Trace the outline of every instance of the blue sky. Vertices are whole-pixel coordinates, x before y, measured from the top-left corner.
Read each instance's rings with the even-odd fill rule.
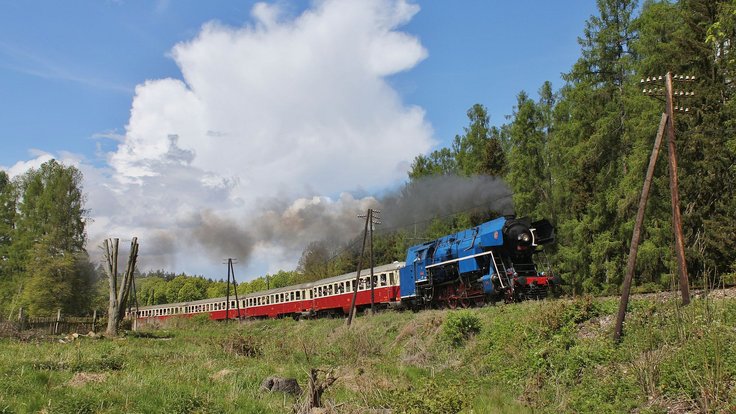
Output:
[[[251,1],[0,1],[0,166],[16,174],[53,156],[83,169],[95,227],[90,229],[91,243],[110,232],[151,232],[151,238],[175,251],[168,230],[241,219],[239,211],[257,211],[258,200],[288,200],[291,206],[320,203],[334,209],[353,194],[372,194],[402,182],[412,157],[446,144],[468,123],[464,112],[475,103],[487,105],[493,124],[501,124],[512,111],[518,92],[524,89],[533,96],[546,79],[561,87],[560,74],[569,70],[580,54],[578,42],[586,19],[595,12],[595,1],[447,1],[405,2],[400,0],[307,2],[286,0],[261,4]],[[371,145],[398,155],[382,164],[379,159],[350,175],[345,170],[357,160],[331,170],[316,166]],[[161,252],[150,264],[174,270],[207,273],[210,265]],[[296,263],[293,253],[267,256],[251,268],[249,277]],[[121,217],[110,198],[135,199],[147,209],[139,216]],[[176,220],[152,220],[154,212],[171,213]],[[336,149],[331,154],[309,153],[316,145]],[[283,159],[256,164],[281,157],[279,150],[292,146],[301,150],[283,154]],[[388,171],[367,180],[364,171]],[[355,196],[346,203],[355,208],[362,200]],[[270,249],[256,237],[253,242],[263,251]],[[285,140],[271,149],[267,144]],[[253,156],[236,162],[245,153]]]

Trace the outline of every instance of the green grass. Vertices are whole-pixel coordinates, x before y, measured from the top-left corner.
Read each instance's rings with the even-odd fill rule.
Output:
[[[168,326],[117,339],[81,339],[67,344],[49,340],[30,343],[0,339],[0,413],[119,413],[282,413],[291,411],[296,398],[277,393],[262,393],[258,389],[262,380],[271,375],[295,377],[304,388],[309,368],[333,369],[340,378],[324,395],[325,402],[339,407],[337,412],[357,413],[368,408],[392,408],[394,412],[423,413],[629,412],[664,413],[681,406],[694,411],[725,412],[736,409],[736,328],[736,300],[726,299],[715,302],[695,299],[689,307],[679,308],[671,302],[649,299],[633,300],[622,343],[616,346],[611,340],[616,304],[614,299],[583,298],[495,306],[454,313],[439,311],[413,312],[388,312],[356,319],[349,330],[340,318],[311,321],[271,320],[224,324],[181,320]]]

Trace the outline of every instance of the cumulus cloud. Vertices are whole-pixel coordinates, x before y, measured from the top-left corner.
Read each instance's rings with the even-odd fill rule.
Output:
[[[418,38],[400,30],[420,9],[406,0],[323,0],[294,17],[279,4],[254,4],[248,24],[236,28],[213,22],[206,23],[195,38],[175,45],[169,54],[181,70],[181,78],[151,79],[137,86],[128,124],[116,150],[108,155],[107,182],[96,189],[106,200],[98,203],[90,235],[97,240],[114,231],[139,234],[143,243],[146,236],[158,245],[149,259],[159,265],[185,267],[194,261],[219,264],[220,256],[246,256],[254,250],[270,253],[267,259],[282,263],[296,263],[305,239],[332,232],[355,232],[334,223],[329,218],[359,211],[371,200],[356,199],[347,193],[360,189],[374,191],[401,183],[413,156],[428,151],[434,143],[431,128],[421,108],[406,104],[386,80],[389,76],[413,68],[428,55]],[[286,238],[287,227],[274,225],[288,223],[300,235]],[[207,246],[203,252],[192,246]]]
[[[417,6],[401,1],[368,1],[332,0],[315,3],[313,8],[292,19],[284,18],[278,5],[256,4],[252,11],[253,23],[237,28],[224,26],[215,22],[207,23],[195,39],[175,46],[170,54],[182,71],[182,79],[151,80],[137,87],[125,140],[109,159],[119,180],[135,182],[141,178],[166,173],[155,167],[170,149],[169,135],[177,135],[180,149],[193,153],[190,166],[228,180],[238,180],[232,195],[246,201],[275,192],[333,194],[356,187],[377,188],[405,177],[406,167],[413,156],[430,149],[432,132],[421,108],[405,105],[386,81],[387,76],[412,68],[428,55],[417,38],[397,30],[419,10]]]

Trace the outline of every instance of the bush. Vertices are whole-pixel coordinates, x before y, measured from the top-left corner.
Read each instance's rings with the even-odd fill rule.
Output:
[[[449,313],[447,318],[443,326],[443,335],[452,345],[457,347],[463,345],[467,339],[480,332],[481,328],[481,322],[478,316],[467,310],[463,310]]]
[[[249,357],[257,357],[262,355],[262,347],[260,342],[251,336],[245,336],[238,334],[233,334],[221,341],[221,345],[224,351],[230,354]]]
[[[462,383],[456,380],[449,381],[438,378],[432,378],[425,381],[420,381],[416,384],[405,389],[389,391],[386,395],[388,401],[383,401],[381,405],[386,404],[397,412],[412,414],[452,414],[460,412],[469,405],[472,394],[472,387],[468,384]]]

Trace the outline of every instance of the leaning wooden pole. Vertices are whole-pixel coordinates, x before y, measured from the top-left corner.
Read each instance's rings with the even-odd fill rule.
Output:
[[[353,288],[353,294],[351,306],[347,321],[347,325],[350,326],[355,312],[356,302],[357,298],[357,294],[359,287],[360,278],[360,274],[362,266],[362,261],[365,249],[366,241],[368,233],[368,225],[370,218],[370,214],[366,215],[366,220],[364,230],[364,234],[361,251],[359,258],[358,263],[355,282]]]
[[[682,231],[682,223],[680,207],[677,158],[676,154],[673,99],[672,75],[668,72],[665,79],[666,99],[666,109],[668,116],[668,148],[669,176],[673,221],[673,228],[675,240],[675,249],[678,265],[679,283],[683,305],[687,305],[690,301],[689,286],[689,279],[685,254],[684,249],[684,237]]]
[[[634,228],[631,241],[630,249],[618,312],[615,328],[614,340],[619,342],[623,329],[623,323],[625,318],[636,262],[641,232],[652,181],[656,164],[660,150],[665,127],[667,123],[668,117],[666,113],[662,113],[661,119],[650,158],[648,167],[641,194]]]

